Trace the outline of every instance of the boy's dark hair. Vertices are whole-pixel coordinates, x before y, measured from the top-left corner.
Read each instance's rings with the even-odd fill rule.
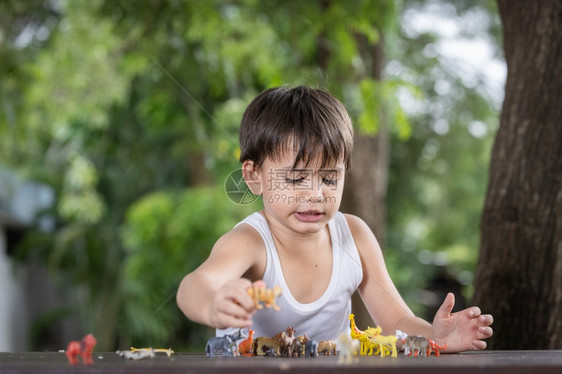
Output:
[[[321,168],[327,167],[343,160],[348,170],[350,166],[353,143],[353,129],[351,120],[342,103],[330,94],[322,90],[301,86],[291,89],[284,87],[270,88],[260,93],[248,106],[242,118],[239,136],[241,150],[240,163],[250,159],[259,169],[266,158],[270,157],[274,159],[294,146],[297,154],[293,168],[302,162],[307,167],[316,157],[321,155]]]

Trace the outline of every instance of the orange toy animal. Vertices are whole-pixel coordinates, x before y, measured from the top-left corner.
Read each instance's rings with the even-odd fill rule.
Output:
[[[433,340],[428,338],[427,341],[428,339],[429,346],[428,344],[427,356],[431,356],[430,355],[432,351],[435,352],[435,356],[439,356],[440,355],[440,351],[443,350],[447,349],[447,343],[444,344],[444,346],[440,346]]]
[[[71,341],[68,345],[66,351],[66,355],[70,364],[74,365],[79,363],[77,357],[80,355],[82,358],[82,364],[87,365],[93,364],[92,353],[94,348],[97,343],[96,338],[92,334],[88,334],[80,342],[76,341]]]
[[[264,307],[259,302],[263,302],[266,308],[272,308],[276,311],[279,311],[280,308],[275,304],[275,299],[282,294],[282,289],[278,286],[276,286],[272,289],[268,289],[264,287],[252,287],[247,290],[247,292],[252,298],[254,302],[256,309],[261,309]]]
[[[244,356],[252,356],[253,354],[252,350],[253,342],[254,330],[250,329],[249,330],[249,334],[248,338],[243,341],[239,344],[239,353]]]

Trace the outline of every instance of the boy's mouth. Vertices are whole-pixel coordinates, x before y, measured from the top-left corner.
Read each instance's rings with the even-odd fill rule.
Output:
[[[318,210],[306,210],[308,211],[296,212],[295,215],[300,221],[307,222],[314,222],[318,221],[324,217],[324,213]]]

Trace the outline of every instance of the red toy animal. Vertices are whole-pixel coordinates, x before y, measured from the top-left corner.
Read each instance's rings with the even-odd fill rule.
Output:
[[[66,351],[66,355],[70,364],[74,365],[79,363],[77,356],[79,355],[82,357],[82,364],[87,365],[93,364],[92,353],[95,346],[97,342],[96,338],[92,334],[88,334],[80,342],[76,341],[71,341],[68,345]]]

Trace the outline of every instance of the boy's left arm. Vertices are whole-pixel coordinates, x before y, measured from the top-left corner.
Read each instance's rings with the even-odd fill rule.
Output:
[[[432,324],[416,316],[408,307],[398,292],[389,275],[385,265],[381,250],[372,232],[362,220],[346,213],[347,220],[362,261],[363,273],[363,280],[358,290],[364,303],[375,323],[381,326],[385,334],[394,334],[395,330],[399,329],[411,335],[420,335],[433,339],[440,345],[447,343],[447,352],[484,349],[487,344],[481,339],[486,339],[492,335],[491,325],[493,321],[492,315],[481,315],[479,307],[472,307],[459,312],[451,314],[454,304],[454,295],[449,293],[436,315]]]
[[[480,308],[474,306],[455,313],[451,313],[455,302],[454,294],[449,293],[434,317],[432,329],[433,331],[433,339],[442,344],[447,342],[447,349],[444,351],[453,352],[457,352],[467,350],[481,350],[486,348],[486,342],[482,340],[491,337],[493,333],[491,326],[493,322],[493,317],[489,314],[482,314]]]

